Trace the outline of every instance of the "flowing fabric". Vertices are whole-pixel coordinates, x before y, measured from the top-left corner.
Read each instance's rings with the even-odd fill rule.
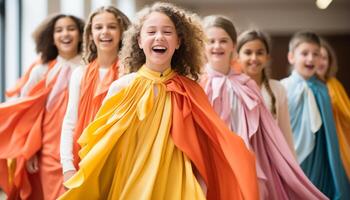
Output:
[[[7,97],[11,97],[19,94],[22,88],[28,80],[31,72],[34,67],[41,62],[40,59],[38,59],[32,63],[29,67],[28,69],[22,77],[17,81],[15,86],[14,87],[7,90],[5,94],[6,94]]]
[[[103,80],[100,80],[99,75],[99,63],[95,60],[88,65],[83,77],[81,84],[79,105],[78,112],[78,122],[74,131],[73,148],[74,164],[77,170],[78,168],[78,164],[80,160],[78,154],[80,147],[77,141],[86,126],[93,120],[105,97],[111,83],[118,78],[118,61],[116,60],[111,66]]]
[[[79,140],[82,147],[79,153],[81,159],[79,171],[69,180],[64,184],[70,189],[59,199],[202,199],[206,199],[195,175],[197,170],[206,183],[208,190],[207,195],[209,199],[258,199],[258,194],[253,155],[248,151],[241,140],[230,132],[212,110],[201,88],[194,82],[178,75],[170,69],[161,74],[150,70],[146,67],[142,67],[131,84],[106,100],[97,114],[95,119],[84,131]]]
[[[350,190],[349,192],[350,185],[347,178],[341,161],[337,137],[330,99],[326,85],[320,82],[316,77],[312,77],[307,82],[313,93],[315,95],[316,101],[320,111],[323,123],[316,135],[315,147],[310,155],[300,164],[305,173],[316,186],[331,199],[340,199],[345,200],[350,199]]]
[[[222,110],[218,114],[225,119],[227,112],[236,113],[242,113],[241,116],[235,118],[231,117],[229,123],[235,123],[234,127],[239,127],[235,131],[245,141],[247,146],[256,154],[257,175],[259,182],[260,195],[261,199],[327,199],[307,178],[296,161],[283,135],[276,122],[264,103],[258,87],[254,81],[244,74],[238,73],[231,70],[228,75],[225,75],[213,70],[209,65],[206,69],[207,73],[204,76],[202,84],[203,84],[210,101],[217,110]],[[240,104],[240,106],[230,107],[236,104]]]
[[[327,81],[327,85],[332,105],[334,118],[337,131],[338,138],[341,156],[345,171],[349,181],[350,179],[350,102],[349,98],[346,93],[344,88],[340,82],[335,78],[331,78]]]
[[[318,109],[314,95],[304,79],[295,71],[293,71],[291,76],[280,81],[285,86],[288,98],[288,105],[290,116],[291,126],[293,134],[295,148],[299,164],[302,163],[310,154],[313,150],[315,146],[315,135],[317,131],[321,128],[322,122],[319,109]]]
[[[42,146],[38,154],[39,162],[39,173],[41,182],[43,186],[43,195],[45,200],[54,200],[64,193],[63,179],[62,170],[60,162],[60,138],[62,122],[66,111],[68,100],[68,88],[73,66],[65,65],[68,63],[62,63],[61,69],[58,73],[57,79],[47,99],[45,113],[41,126],[43,135],[42,138]]]
[[[11,191],[11,194],[16,194],[15,197],[8,195],[10,199],[17,199],[17,197],[21,199],[42,199],[41,185],[39,179],[38,174],[29,175],[25,168],[25,162],[32,157],[35,153],[39,151],[42,145],[42,133],[41,124],[44,117],[46,100],[55,83],[57,76],[47,84],[46,75],[45,77],[34,86],[29,92],[27,97],[19,99],[15,101],[7,102],[0,104],[0,159],[16,159],[16,165],[14,174],[9,174],[8,176],[13,177],[13,189],[19,192],[15,192]],[[48,72],[56,65],[56,60],[55,60],[48,63]],[[9,173],[1,171],[0,170],[0,174]]]

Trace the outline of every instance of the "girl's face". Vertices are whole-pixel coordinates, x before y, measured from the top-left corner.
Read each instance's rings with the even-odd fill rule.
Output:
[[[297,46],[294,50],[294,51],[289,53],[288,56],[289,63],[292,64],[295,70],[306,80],[310,78],[315,74],[316,70],[316,66],[318,63],[320,46],[316,44],[307,42],[303,42]]]
[[[102,12],[102,13],[95,15],[92,20],[91,25],[91,32],[93,41],[97,48],[97,52],[100,53],[104,52],[108,53],[113,52],[117,53],[121,37],[121,31],[119,25],[119,24],[116,18],[112,13],[108,12]]]
[[[226,68],[230,67],[231,60],[235,49],[235,44],[232,40],[228,34],[224,29],[217,27],[211,27],[206,30],[207,41],[208,40],[205,46],[206,57],[207,57],[209,63],[212,67],[216,67],[217,66],[222,68]]]
[[[139,46],[143,51],[145,55],[146,59],[146,66],[154,69],[163,70],[171,66],[171,60],[174,53],[176,49],[178,49],[180,45],[180,41],[177,34],[175,26],[171,19],[163,13],[159,12],[153,12],[149,14],[143,23],[138,40]]]
[[[63,57],[68,59],[73,57],[78,54],[78,45],[80,40],[80,36],[78,27],[74,20],[69,17],[64,17],[57,20],[54,27],[54,32],[53,37],[54,39],[54,43],[58,50],[58,54]]]
[[[321,47],[320,52],[319,64],[318,65],[316,71],[317,69],[317,73],[320,77],[325,78],[327,71],[329,67],[329,56],[327,50],[323,47]]]
[[[268,56],[267,50],[264,44],[261,40],[257,39],[246,42],[244,45],[243,45],[238,53],[238,58],[240,63],[241,63],[244,73],[245,73],[249,76],[255,76],[253,77],[261,76],[263,70],[267,64],[269,59],[269,54]]]

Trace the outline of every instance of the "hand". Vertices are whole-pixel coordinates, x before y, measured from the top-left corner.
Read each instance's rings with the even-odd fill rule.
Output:
[[[26,167],[28,172],[31,174],[38,172],[39,168],[38,163],[38,159],[37,155],[35,155],[29,159],[26,163]]]
[[[76,170],[70,170],[66,172],[63,174],[63,176],[64,182],[65,182],[73,176],[76,172]]]

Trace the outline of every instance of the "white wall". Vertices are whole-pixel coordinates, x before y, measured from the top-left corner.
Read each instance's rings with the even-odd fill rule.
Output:
[[[5,28],[5,38],[6,36],[5,43],[5,70],[6,74],[5,79],[6,88],[8,88],[15,85],[15,83],[19,73],[19,61],[20,59],[18,55],[18,50],[19,42],[17,38],[19,34],[19,29],[17,25],[12,22],[20,20],[19,19],[18,10],[18,6],[19,6],[16,1],[7,1],[5,5],[6,14],[5,19],[6,17]]]

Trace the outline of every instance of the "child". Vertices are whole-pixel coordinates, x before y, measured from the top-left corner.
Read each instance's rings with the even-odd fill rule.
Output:
[[[112,84],[105,101],[97,114],[95,119],[85,130],[79,139],[82,148],[79,154],[82,158],[79,171],[65,184],[70,190],[60,198],[62,199],[204,199],[207,186],[207,199],[258,199],[258,195],[254,161],[252,154],[246,148],[242,140],[228,130],[214,112],[199,85],[188,77],[197,78],[202,61],[203,33],[195,15],[190,15],[181,9],[166,3],[156,3],[150,7],[146,7],[138,13],[136,22],[132,24],[125,34],[121,56],[125,67],[132,73],[121,78]],[[203,191],[200,185],[201,180],[204,181]]]
[[[255,30],[247,30],[241,34],[238,38],[237,47],[238,56],[238,60],[242,66],[243,72],[256,82],[259,87],[264,101],[267,106],[274,117],[277,121],[279,126],[282,131],[291,151],[296,159],[292,133],[290,123],[288,108],[288,102],[285,90],[282,84],[278,81],[269,78],[267,74],[267,70],[270,57],[270,48],[269,41],[265,33]]]
[[[337,69],[337,60],[334,51],[327,41],[321,38],[320,62],[317,68],[317,75],[323,82],[327,84],[328,91],[332,105],[335,123],[337,131],[340,150],[342,161],[349,180],[350,180],[350,133],[349,135],[350,127],[350,101],[343,86],[335,77]]]
[[[321,192],[318,191],[306,177],[296,161],[276,122],[264,103],[258,87],[255,82],[246,75],[234,71],[230,65],[232,56],[235,51],[236,39],[236,33],[235,28],[231,21],[225,17],[221,16],[209,16],[204,19],[204,27],[207,35],[206,54],[208,62],[206,66],[206,72],[203,76],[202,83],[211,103],[216,111],[232,130],[242,137],[248,147],[256,153],[257,174],[261,199],[326,199]]]
[[[114,7],[110,6],[106,7],[102,7],[98,9],[90,15],[84,34],[84,56],[89,64],[85,67],[81,67],[75,70],[72,75],[71,80],[68,105],[62,126],[61,143],[61,160],[64,177],[64,181],[68,180],[75,172],[78,167],[79,160],[78,156],[79,146],[76,141],[80,136],[83,130],[93,119],[98,110],[101,105],[111,83],[118,78],[118,53],[121,48],[121,38],[124,31],[130,23],[128,18],[120,11]]]
[[[37,51],[40,55],[40,64],[33,67],[28,78],[21,89],[21,98],[15,101],[5,103],[0,105],[0,147],[0,158],[16,160],[16,165],[12,180],[18,192],[14,198],[25,199],[56,199],[64,190],[62,183],[63,178],[59,161],[59,150],[60,130],[67,103],[69,78],[72,70],[80,65],[81,58],[79,54],[81,50],[82,35],[84,23],[79,18],[69,15],[57,14],[47,18],[39,27],[34,34]]]
[[[350,185],[347,180],[339,155],[338,144],[331,106],[326,86],[322,83],[314,76],[318,59],[320,47],[320,41],[318,36],[311,32],[298,32],[292,38],[289,44],[289,48],[288,59],[293,68],[292,74],[281,81],[287,91],[290,116],[298,160],[305,173],[313,183],[317,187],[330,199],[350,199],[349,192]]]

